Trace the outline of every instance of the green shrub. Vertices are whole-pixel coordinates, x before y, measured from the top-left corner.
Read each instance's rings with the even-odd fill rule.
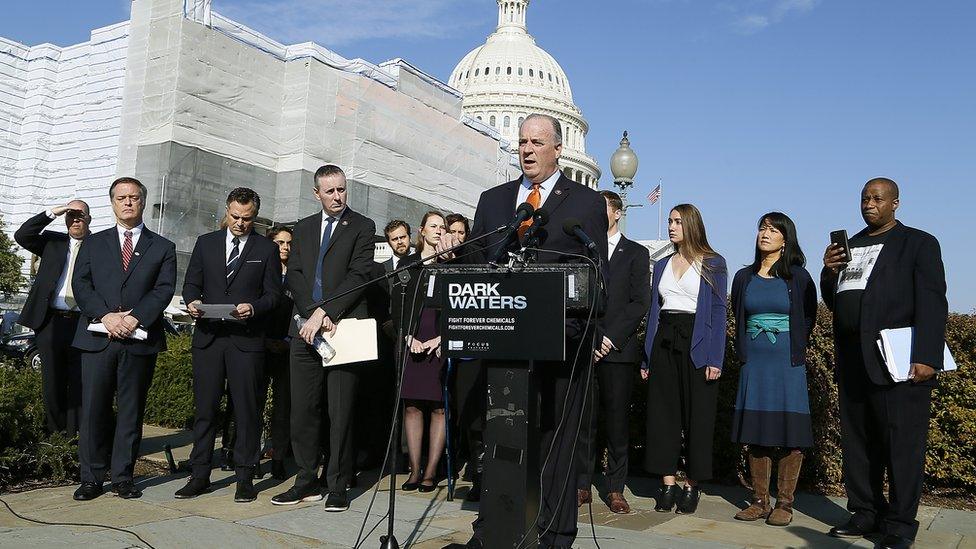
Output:
[[[167,338],[168,351],[158,355],[157,363],[152,384],[149,391],[144,419],[146,423],[172,428],[184,429],[192,427],[194,412],[194,404],[192,380],[191,336],[186,334]]]
[[[41,393],[41,373],[27,367],[19,361],[0,361],[0,490],[25,481],[41,479],[56,483],[75,478],[78,472],[77,455],[77,439],[67,437],[59,432],[49,436],[45,429],[46,420]]]

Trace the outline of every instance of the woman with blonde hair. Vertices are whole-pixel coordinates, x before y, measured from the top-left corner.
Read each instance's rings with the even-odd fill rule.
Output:
[[[648,382],[645,469],[662,479],[655,510],[661,512],[695,513],[700,497],[699,481],[708,480],[712,474],[712,444],[718,387],[717,380],[721,375],[724,356],[727,319],[727,270],[725,260],[708,245],[704,224],[699,210],[691,204],[679,204],[671,210],[668,220],[669,238],[676,252],[654,264],[652,280],[652,303],[649,311],[645,344],[645,362],[642,366],[642,377]],[[683,490],[675,483],[684,444],[686,461],[684,467],[687,483]]]

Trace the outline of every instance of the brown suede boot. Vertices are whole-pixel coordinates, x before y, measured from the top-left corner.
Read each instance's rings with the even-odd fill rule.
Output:
[[[753,490],[752,502],[750,506],[738,512],[733,518],[745,521],[753,521],[765,518],[769,515],[770,511],[769,485],[772,461],[767,448],[750,446],[748,454],[748,461]]]
[[[802,451],[795,449],[786,453],[778,462],[777,481],[777,501],[775,506],[766,521],[767,525],[785,527],[791,523],[793,512],[792,505],[794,501],[794,494],[799,476],[803,459]]]

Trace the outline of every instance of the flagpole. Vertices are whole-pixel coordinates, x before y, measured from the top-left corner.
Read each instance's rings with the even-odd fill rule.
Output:
[[[663,212],[663,178],[659,178],[659,190],[658,199],[659,207],[658,240],[662,239]]]

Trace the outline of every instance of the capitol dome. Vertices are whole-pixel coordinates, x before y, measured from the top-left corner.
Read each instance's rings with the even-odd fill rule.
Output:
[[[549,114],[562,122],[563,148],[560,164],[565,174],[572,179],[596,189],[600,176],[600,169],[596,161],[585,152],[585,137],[588,131],[588,124],[573,100],[571,88],[565,73],[555,59],[536,44],[526,27],[526,16],[529,0],[498,0],[498,26],[485,43],[468,53],[457,65],[450,76],[449,84],[463,93],[463,109],[465,113],[497,129],[503,137],[511,142],[513,149],[517,148],[519,124],[531,113]]]

